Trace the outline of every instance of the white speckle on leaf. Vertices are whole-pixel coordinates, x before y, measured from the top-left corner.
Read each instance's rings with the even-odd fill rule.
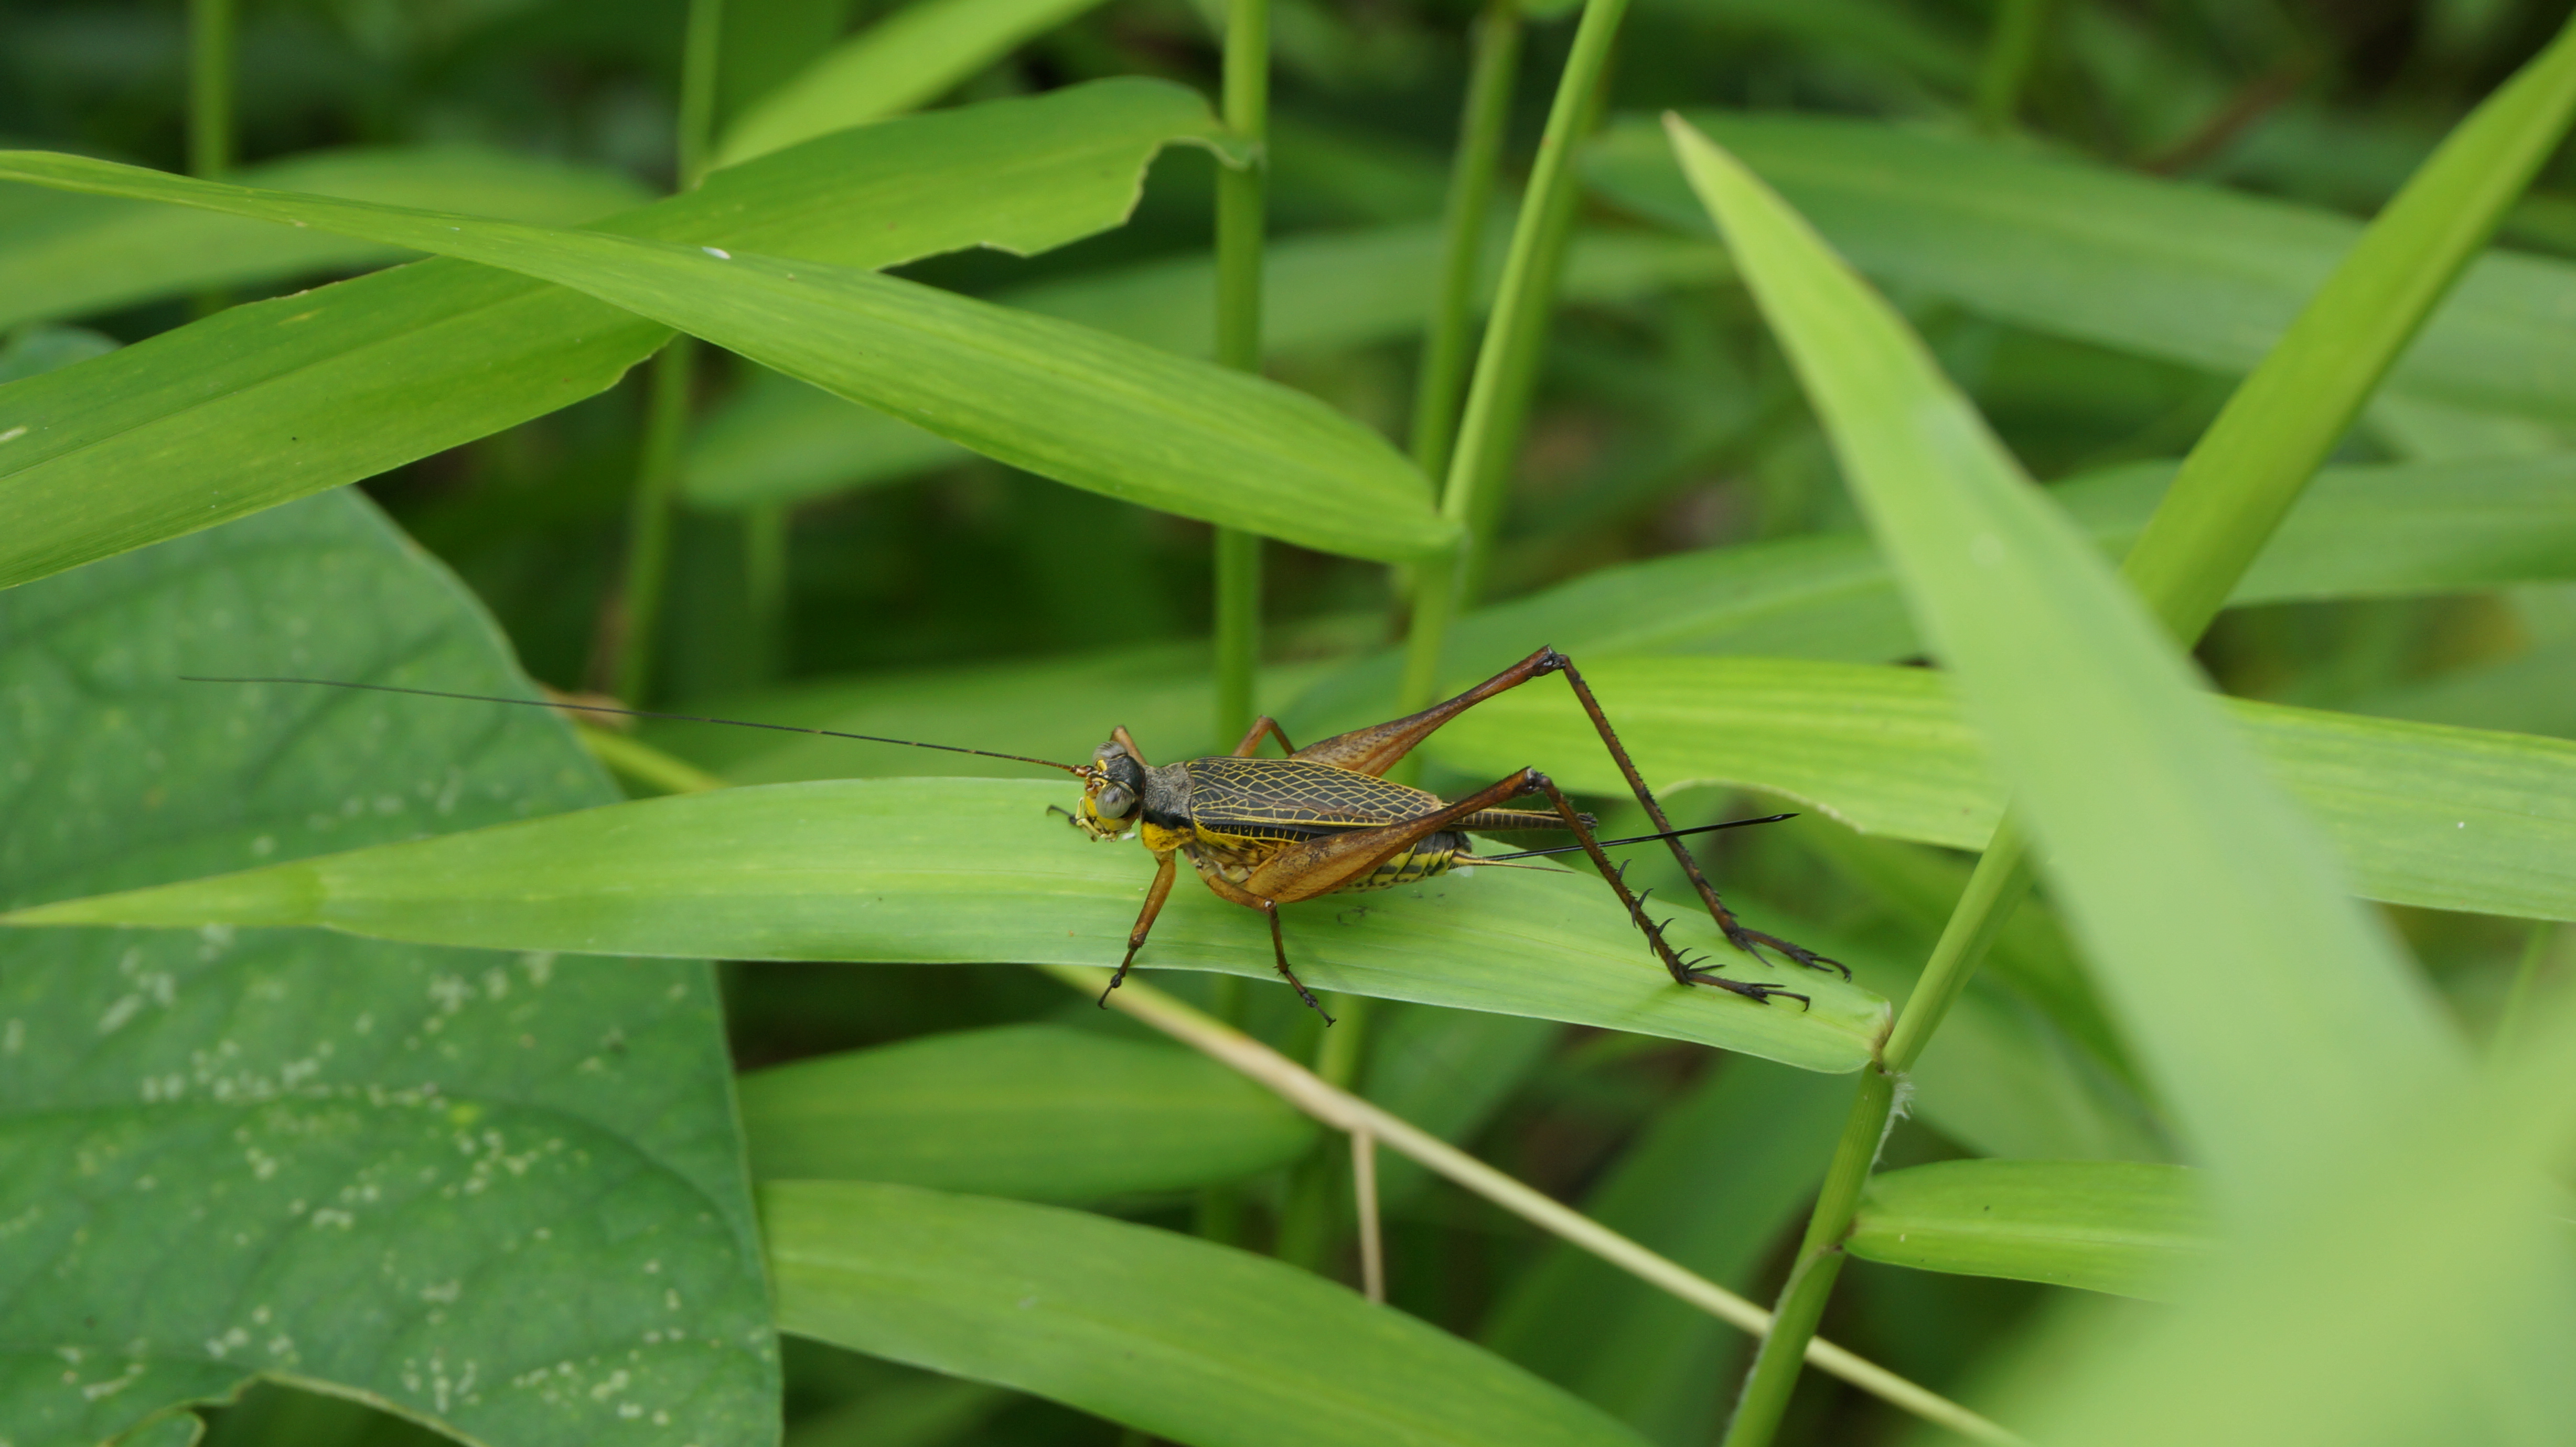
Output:
[[[421,1288],[420,1295],[422,1300],[452,1305],[461,1295],[461,1280],[451,1280],[446,1282]]]
[[[20,425],[0,433],[0,443],[13,441],[27,434],[29,428],[25,425]]]
[[[705,253],[717,259],[728,260],[732,259],[729,252],[717,247],[708,246],[701,248]]]
[[[143,1006],[144,998],[139,994],[127,994],[112,1002],[98,1022],[98,1033],[104,1035],[114,1033],[126,1025]]]
[[[626,1389],[632,1383],[629,1374],[623,1369],[618,1369],[609,1376],[589,1389],[589,1394],[596,1400],[604,1401],[611,1396]]]
[[[13,1017],[0,1026],[0,1055],[16,1055],[23,1049],[25,1034],[23,1021]]]

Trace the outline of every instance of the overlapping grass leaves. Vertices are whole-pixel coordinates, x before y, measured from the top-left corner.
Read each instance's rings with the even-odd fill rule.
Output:
[[[432,251],[558,283],[727,347],[780,372],[885,411],[1006,463],[1115,497],[1337,553],[1387,560],[1421,558],[1448,548],[1456,529],[1432,511],[1427,482],[1383,437],[1310,397],[1270,382],[1092,331],[862,270],[734,249],[540,227],[200,182],[78,157],[23,152],[0,154],[0,176],[316,227]]]
[[[668,329],[570,290],[440,258],[287,298],[233,308],[82,364],[10,385],[0,414],[0,587],[364,477],[503,429],[603,390],[668,338]],[[984,104],[830,136],[721,174],[696,191],[602,223],[601,232],[770,251],[850,267],[878,267],[979,244],[1027,254],[1119,224],[1134,204],[1145,165],[1169,143],[1213,144],[1217,126],[1202,100],[1178,86],[1125,79]]]

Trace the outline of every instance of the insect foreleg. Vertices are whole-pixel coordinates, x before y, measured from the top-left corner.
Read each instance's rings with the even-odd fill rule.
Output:
[[[1105,1008],[1108,993],[1121,985],[1137,954],[1146,941],[1155,921],[1169,894],[1176,874],[1176,854],[1165,854],[1161,858],[1141,913],[1131,932],[1125,956],[1100,997],[1100,1005]]]

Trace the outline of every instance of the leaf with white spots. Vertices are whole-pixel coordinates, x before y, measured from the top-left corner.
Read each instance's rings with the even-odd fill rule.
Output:
[[[18,1447],[100,1441],[265,1374],[316,1382],[489,1444],[774,1441],[778,1377],[710,973],[702,962],[576,958],[377,943],[316,932],[210,929],[185,933],[84,929],[14,938],[0,980],[0,1439]],[[352,495],[335,493],[0,594],[0,898],[22,904],[602,803],[614,794],[559,721],[543,713],[427,714],[363,695],[284,697],[177,682],[176,674],[272,668],[501,693],[526,689],[497,633],[463,591]]]

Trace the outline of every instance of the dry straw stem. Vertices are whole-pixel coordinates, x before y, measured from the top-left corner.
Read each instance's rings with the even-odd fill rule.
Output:
[[[1113,1006],[1266,1086],[1294,1106],[1335,1129],[1369,1136],[1524,1219],[1707,1312],[1756,1336],[1769,1330],[1770,1312],[1543,1194],[1404,1120],[1334,1086],[1258,1041],[1133,978],[1106,998]],[[1806,1361],[1930,1422],[1977,1441],[2008,1444],[2025,1442],[1998,1424],[1823,1339],[1808,1339]],[[1103,996],[1110,972],[1098,967],[1043,964],[1035,966],[1088,996]]]

